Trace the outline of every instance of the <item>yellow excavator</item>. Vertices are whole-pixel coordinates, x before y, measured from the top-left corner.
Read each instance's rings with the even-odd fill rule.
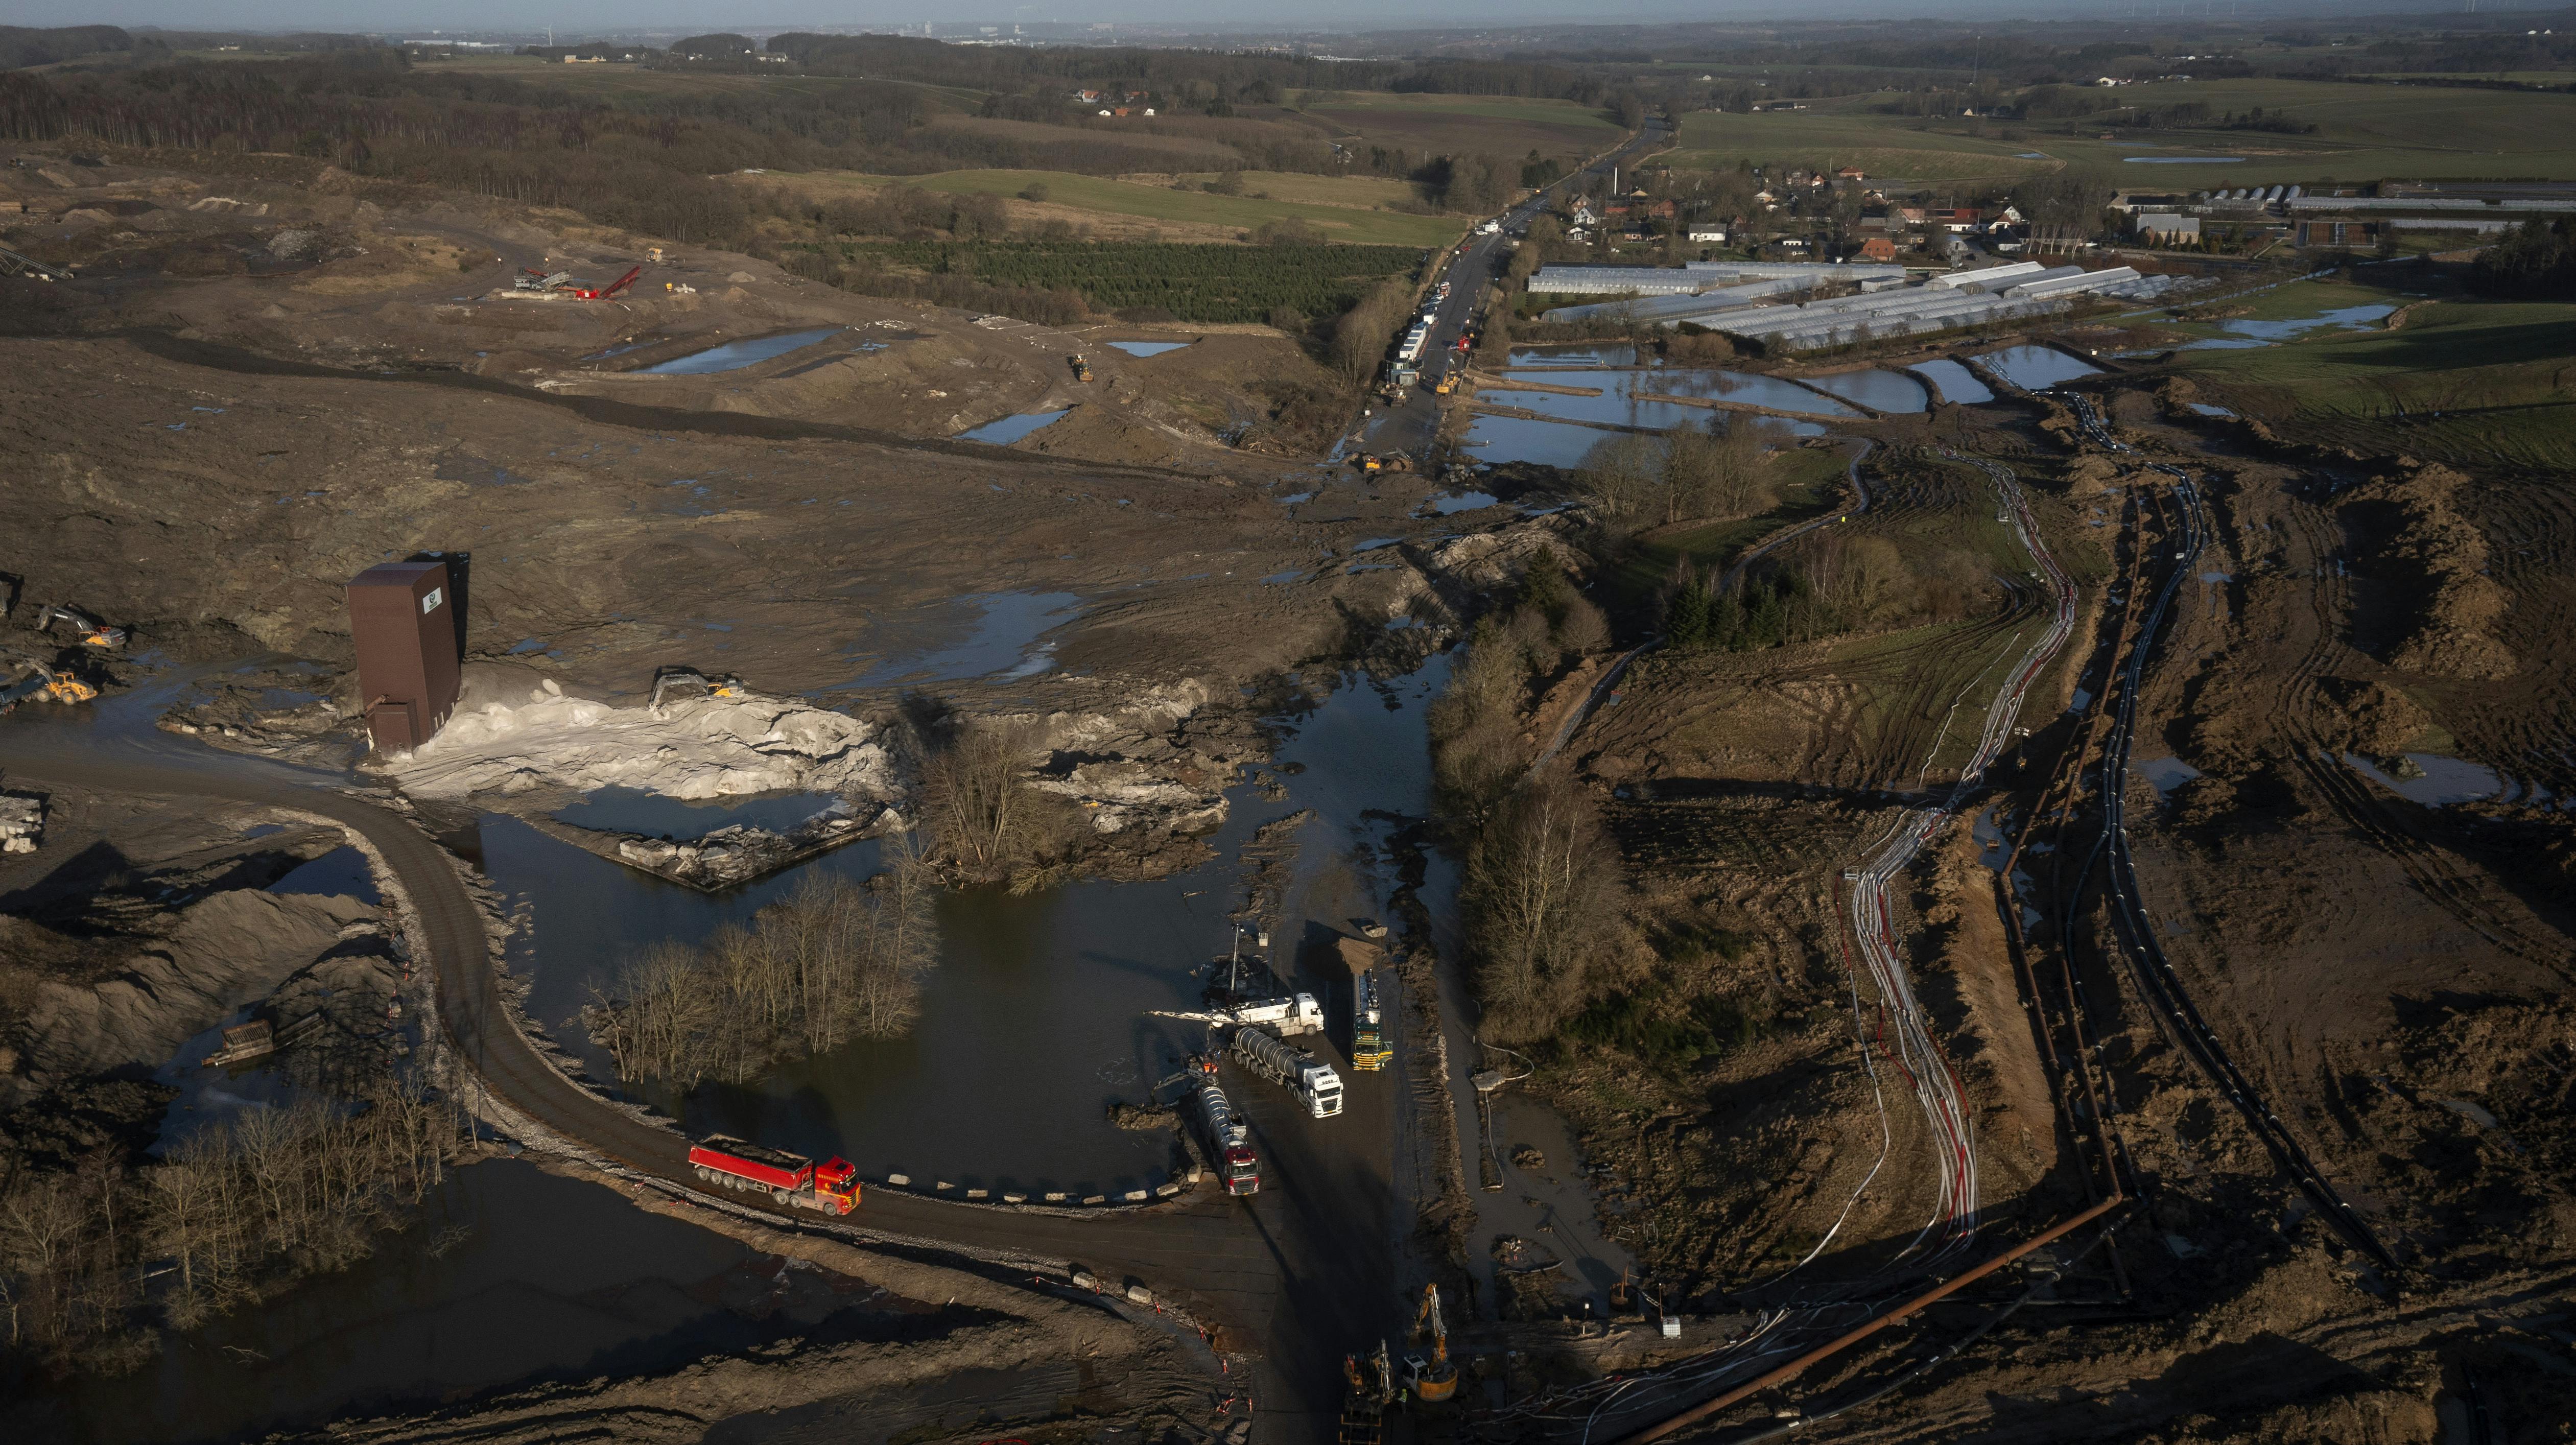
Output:
[[[1449,1356],[1445,1325],[1436,1284],[1426,1285],[1414,1326],[1414,1337],[1427,1340],[1432,1352],[1427,1360],[1419,1353],[1407,1354],[1406,1361],[1409,1383],[1415,1397],[1426,1403],[1444,1402],[1454,1397],[1458,1382],[1457,1371]]]

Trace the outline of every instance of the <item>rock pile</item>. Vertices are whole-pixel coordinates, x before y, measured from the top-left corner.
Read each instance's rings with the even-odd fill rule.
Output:
[[[736,824],[715,830],[694,841],[674,841],[627,835],[616,841],[616,857],[630,865],[676,881],[703,888],[730,887],[769,873],[808,853],[864,836],[871,830],[853,816],[847,803],[840,803],[784,834],[749,824]],[[890,807],[879,814],[876,822],[899,826],[899,816]]]
[[[11,794],[0,794],[0,853],[14,854],[35,852],[41,838],[44,805],[40,799]]]

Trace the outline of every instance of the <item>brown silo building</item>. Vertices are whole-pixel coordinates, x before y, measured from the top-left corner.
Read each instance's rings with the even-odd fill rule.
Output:
[[[405,751],[431,738],[448,719],[458,699],[463,630],[457,613],[462,604],[444,560],[384,563],[360,573],[348,586],[347,595],[359,673],[361,701],[375,748],[381,752]]]

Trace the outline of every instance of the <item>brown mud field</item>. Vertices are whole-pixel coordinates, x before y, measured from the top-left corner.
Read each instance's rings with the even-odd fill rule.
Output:
[[[1382,689],[1464,638],[1547,557],[1617,607],[1619,633],[1518,694],[1511,727],[1527,753],[1549,737],[1619,864],[1615,981],[1520,1061],[1491,1162],[1598,1217],[1492,1251],[1519,1283],[1459,1308],[1466,1408],[1404,1417],[1413,1439],[1542,1442],[1649,1424],[2090,1208],[2103,1217],[1675,1439],[1752,1439],[1754,1413],[1840,1440],[2399,1441],[2576,1440],[2575,836],[2567,823],[2576,525],[2560,476],[2358,455],[2291,427],[2216,425],[2149,365],[2051,393],[1855,422],[1865,509],[1732,520],[1780,545],[1726,573],[1808,620],[1749,647],[1658,645],[1671,579],[1639,583],[1553,468],[1496,472],[1505,505],[1438,516],[1436,475],[1331,466],[1308,400],[1342,384],[1268,328],[1053,327],[841,293],[764,262],[261,156],[212,168],[124,155],[53,180],[0,171],[25,223],[80,279],[2,282],[0,642],[131,696],[185,674],[158,727],[215,747],[340,774],[361,749],[344,584],[375,562],[442,553],[468,605],[464,702],[442,738],[361,778],[430,831],[625,786],[681,798],[828,792],[871,834],[909,830],[940,802],[934,741],[992,728],[1072,842],[1008,886],[1166,875],[1201,863],[1231,786],[1273,759],[1273,719],[1343,674]],[[318,1022],[316,1090],[438,1053],[402,910],[322,819],[0,779],[43,825],[0,860],[0,1193],[27,1258],[26,1179],[138,1167],[180,1097],[154,1070],[242,1010]],[[954,1255],[821,1239],[600,1173],[591,1182],[942,1322],[902,1341],[790,1337],[690,1362],[354,1413],[322,1433],[368,1441],[822,1439],[1241,1442],[1235,1330],[1158,1321],[1140,1309]],[[1223,1240],[1229,1300],[1267,1321],[1286,1296],[1355,1338],[1293,1342],[1316,1377],[1256,1440],[1328,1439],[1339,1354],[1484,1251],[1439,1075],[1426,1061],[1363,1144],[1290,1156],[1377,1207],[1395,1171],[1429,1183],[1350,1242],[1322,1204],[1277,1238],[1204,1190],[1133,1256],[1185,1274],[1184,1240]],[[1416,817],[1386,816],[1421,942],[1454,943]],[[523,268],[608,279],[639,263],[636,289],[597,303],[512,296]],[[1408,1051],[1441,1033],[1436,949],[1404,951]],[[1557,1263],[1595,1229],[1636,1262],[1614,1296]],[[45,621],[58,602],[133,632],[127,651],[89,655]],[[1867,972],[1854,900],[1878,896],[1905,987]],[[679,878],[678,842],[605,832],[581,847]],[[1864,870],[1914,821],[1956,807],[1871,895]],[[130,1369],[152,1338],[132,1333],[60,1368]],[[676,667],[730,686],[658,706],[655,675]],[[1145,336],[1191,344],[1151,359],[1104,345]]]

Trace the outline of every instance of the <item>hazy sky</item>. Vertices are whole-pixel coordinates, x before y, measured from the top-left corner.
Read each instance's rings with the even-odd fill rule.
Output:
[[[2132,4],[2124,0],[1840,0],[1620,0],[1588,5],[1579,0],[1223,0],[1084,0],[1016,5],[1004,0],[920,4],[897,0],[764,0],[757,5],[692,3],[682,0],[238,0],[0,0],[0,22],[24,25],[114,24],[196,28],[425,32],[429,29],[510,29],[739,31],[755,35],[833,26],[957,23],[1128,21],[1270,29],[1308,25],[1338,29],[1408,26],[1477,27],[1501,21],[1703,20],[1941,15],[1961,18],[2036,13],[2108,15],[2190,12],[2295,8],[2308,14],[2350,8],[2348,0],[2225,0]]]

